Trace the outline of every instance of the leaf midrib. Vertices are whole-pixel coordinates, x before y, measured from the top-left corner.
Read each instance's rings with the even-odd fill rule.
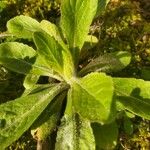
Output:
[[[137,98],[127,94],[128,93],[124,93],[120,91],[115,88],[116,91],[121,94],[127,97],[129,97],[138,101],[141,102],[141,101],[141,99]],[[142,102],[146,103],[145,104],[150,106],[150,104],[148,103],[145,102],[147,101],[142,101]],[[116,87],[117,87],[117,86],[116,85]],[[143,99],[144,99],[144,98],[143,97]]]
[[[49,71],[50,70],[46,68],[35,64],[30,63],[26,61],[21,58],[20,59],[13,57],[0,57],[1,58],[14,59],[18,61],[20,61],[29,66],[31,66],[31,68],[35,67],[36,68],[40,70],[42,70],[46,72],[48,72],[48,74],[49,76],[59,80],[61,81],[62,79],[59,77],[53,74]],[[21,73],[23,72],[17,71]],[[8,62],[7,64],[9,64]],[[32,73],[32,69],[31,70]],[[30,73],[30,72],[29,71],[29,73]]]
[[[54,61],[57,65],[59,70],[60,69],[62,71],[62,67],[58,61],[57,59],[49,47],[48,44],[44,41],[44,39],[41,38],[39,36],[38,37],[43,43],[46,47],[49,50],[50,54]],[[41,53],[41,50],[39,50],[39,53]],[[43,51],[44,53],[47,54],[47,53],[45,53],[44,49]],[[48,56],[46,56],[47,58],[49,58]],[[51,38],[54,38],[51,36]],[[62,54],[62,53],[61,54]],[[45,57],[45,56],[44,56]],[[54,67],[54,66],[53,67]]]
[[[33,110],[34,112],[34,109],[45,101],[45,102],[50,100],[48,98],[50,95],[50,93],[54,93],[51,95],[53,95],[50,101],[58,94],[56,93],[59,93],[59,91],[57,91],[57,90],[60,85],[58,85],[55,87],[55,91],[54,92],[50,91],[49,93],[45,94],[43,100],[40,100],[34,105],[33,106],[30,110],[29,108],[29,111],[28,111],[22,115],[12,123],[10,124],[5,128],[0,131],[1,132],[5,132],[5,130],[7,130],[13,126],[18,122],[21,120],[23,120],[23,118],[27,117],[29,113],[30,115]]]
[[[141,103],[141,102],[145,104],[145,105],[149,105],[150,108],[150,104],[148,103],[145,102],[147,101],[141,101],[141,100],[137,98],[127,94],[128,93],[124,93],[116,89],[114,90],[124,96],[129,97],[132,99],[134,99],[139,102]],[[134,107],[135,110],[137,110],[143,114],[147,116],[148,116],[146,113],[137,107],[136,108],[136,104],[135,107],[133,104],[132,107]],[[139,114],[135,112],[130,109],[130,111],[134,113],[139,115]],[[126,106],[125,107],[127,110]],[[119,99],[119,101],[120,101],[120,100]]]

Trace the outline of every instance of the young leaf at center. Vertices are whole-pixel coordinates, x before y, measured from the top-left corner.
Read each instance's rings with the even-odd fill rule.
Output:
[[[97,6],[98,0],[64,0],[62,4],[61,5],[61,22],[60,20],[62,30],[66,38],[70,48],[72,49],[72,54],[74,59],[79,59],[75,57],[78,57],[79,53],[79,49],[81,49],[83,45],[89,30],[89,27],[92,22],[93,17],[94,18],[97,8]],[[85,17],[86,15],[86,19]]]

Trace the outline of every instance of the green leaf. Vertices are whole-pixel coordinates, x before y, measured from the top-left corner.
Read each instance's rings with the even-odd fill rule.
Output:
[[[56,72],[54,72],[51,68],[45,61],[42,57],[38,56],[36,56],[36,51],[27,45],[21,43],[13,42],[8,42],[0,44],[0,64],[1,64],[7,68],[18,73],[24,74],[28,74],[28,73],[39,76],[41,75],[48,76],[52,77],[61,81],[62,80],[61,77],[58,76]]]
[[[25,89],[29,89],[33,87],[36,83],[38,80],[40,76],[38,75],[31,74],[27,74],[24,80],[23,85],[25,88]]]
[[[92,35],[88,35],[83,46],[81,50],[80,57],[80,61],[86,59],[89,55],[92,50],[91,50],[98,42],[98,41],[97,37],[96,37]]]
[[[65,150],[67,149],[72,150],[95,150],[95,143],[94,138],[90,124],[90,122],[82,119],[78,120],[77,119],[75,115],[73,117],[66,115],[65,115],[61,121],[61,124],[58,131],[57,135],[57,139],[55,147],[56,145],[56,150],[64,149]],[[80,122],[77,122],[78,121]]]
[[[101,14],[105,9],[110,0],[98,0],[98,5],[96,15],[95,17],[98,17],[100,14],[101,16]]]
[[[32,71],[31,69],[30,74],[39,75],[40,77],[40,75],[44,76],[48,76],[56,79],[60,81],[62,81],[62,78],[57,74],[59,73],[55,73],[57,72],[53,70],[49,65],[50,64],[47,64],[43,57],[42,57],[39,55],[38,55],[35,62],[32,66]]]
[[[0,44],[0,64],[1,64],[7,68],[11,70],[19,73],[26,74],[30,71],[35,60],[35,56],[36,54],[35,50],[27,45],[15,42],[6,42],[8,43],[4,43]]]
[[[62,73],[63,67],[63,61],[62,52],[62,48],[55,39],[45,32],[35,32],[34,35],[34,41],[37,47],[39,55],[44,58],[44,59],[49,66],[53,68],[52,69],[60,73]]]
[[[114,122],[113,122],[110,124],[101,125],[97,123],[92,124],[93,131],[95,138],[97,149],[112,150],[113,150],[117,143],[118,133],[118,128],[116,123]]]
[[[127,110],[137,115],[150,120],[150,85],[150,81],[145,81],[140,79],[128,78],[114,78],[113,81],[114,81],[115,91],[117,96],[116,97],[117,102],[121,104],[123,109]]]
[[[86,50],[93,48],[98,42],[98,41],[97,37],[92,35],[88,35],[86,38],[84,45],[82,49],[88,49]]]
[[[57,40],[59,42],[63,42],[59,32],[59,30],[56,25],[46,20],[42,20],[40,23],[40,27],[51,36],[55,38],[55,40]]]
[[[63,48],[64,49],[68,49],[67,45],[64,43],[62,39],[60,34],[59,29],[56,25],[46,20],[42,20],[40,23],[40,26],[42,30],[43,30],[56,40]]]
[[[109,53],[102,55],[104,56],[99,56],[99,57],[93,60],[85,67],[79,72],[79,75],[83,76],[84,75],[91,72],[95,71],[102,72],[107,72],[107,73],[111,72],[115,72],[119,71],[123,69],[130,63],[131,59],[131,54],[127,52],[121,51],[117,52]]]
[[[90,24],[91,24],[96,12],[98,0],[66,0],[61,3],[61,27],[64,34],[66,38],[70,48],[72,49],[73,58],[75,59],[79,59],[75,57],[79,55],[79,49],[81,49],[83,45],[87,35],[89,31]]]
[[[123,113],[127,114],[126,115],[126,117],[131,118],[135,118],[135,115],[132,113],[128,111],[127,111]]]
[[[134,130],[133,128],[133,124],[131,120],[129,120],[131,119],[126,116],[124,116],[123,124],[125,133],[129,134],[127,135],[132,135]]]
[[[20,96],[23,97],[33,94],[37,93],[50,87],[50,84],[35,84],[32,88],[28,89],[25,89],[22,95]],[[51,84],[51,86],[57,85],[55,84]]]
[[[19,38],[30,39],[31,39],[34,32],[37,31],[41,30],[40,25],[40,23],[34,19],[30,17],[21,15],[16,17],[15,17],[9,20],[7,23],[8,32],[13,34],[15,36]]]
[[[73,75],[74,77],[75,72],[75,68],[71,54],[68,50],[66,50],[62,52],[63,56],[64,65],[63,68],[64,79],[68,82],[70,82],[70,80],[72,77]]]
[[[73,103],[73,105],[76,111],[77,112],[83,117],[91,121],[92,122],[98,122],[102,124],[105,123],[110,122],[115,116],[115,108],[113,98],[113,85],[112,78],[108,76],[107,76],[103,73],[92,73],[80,79],[72,79],[72,87],[71,96]]]
[[[34,35],[34,40],[38,49],[38,54],[39,52],[40,57],[42,57],[49,67],[50,68],[51,68],[55,71],[59,73],[60,75],[64,75],[64,78],[68,78],[66,80],[70,79],[72,76],[74,72],[74,66],[71,55],[68,49],[64,49],[55,39],[45,32],[44,31],[42,32],[35,32]]]
[[[69,90],[67,100],[67,104],[64,115],[61,121],[61,124],[57,133],[57,135],[56,150],[65,149],[74,150],[78,150],[87,149],[94,150],[95,148],[95,143],[94,138],[90,124],[90,122],[89,121],[82,118],[77,114],[74,111],[74,106],[72,105],[71,90]]]
[[[10,145],[10,144],[16,140],[32,125],[35,120],[43,111],[56,95],[57,95],[62,91],[66,89],[66,86],[63,84],[56,84],[58,85],[50,86],[50,87],[36,93],[23,97],[17,99],[0,105],[0,118],[1,122],[3,119],[3,127],[1,124],[0,137],[1,149],[3,149]]]
[[[66,92],[64,92],[60,94],[53,99],[53,100],[42,113],[34,123],[31,128],[31,132],[33,136],[34,137],[39,140],[41,141],[45,141],[47,137],[51,134],[56,127],[60,118],[61,114],[62,104],[64,99],[66,95]]]
[[[87,149],[91,150],[95,150],[95,141],[93,133],[91,126],[90,121],[85,120],[80,118],[78,118],[77,126],[77,130],[76,131],[78,132],[77,137],[79,137],[79,146],[76,148],[79,150],[89,150]]]

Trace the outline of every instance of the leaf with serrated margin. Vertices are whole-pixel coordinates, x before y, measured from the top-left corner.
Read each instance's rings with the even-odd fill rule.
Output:
[[[62,73],[63,67],[63,61],[62,52],[62,48],[54,38],[45,32],[35,32],[34,35],[34,41],[37,47],[38,53],[42,58],[43,56],[43,58],[50,67],[52,67],[52,69],[58,72]]]
[[[89,31],[90,24],[91,24],[96,12],[98,0],[64,0],[62,4],[61,2],[61,20],[60,22],[63,33],[66,38],[70,48],[72,49],[72,53],[74,60],[79,59],[75,57],[77,56],[78,58],[79,52],[79,51],[82,47]]]
[[[130,63],[131,59],[131,54],[127,52],[123,51],[118,51],[120,52],[107,53],[102,56],[100,56],[96,58],[93,60],[79,72],[79,75],[82,76],[88,73],[96,71],[99,72],[107,72],[107,73],[111,72],[115,72],[119,71],[123,69]]]
[[[81,115],[83,117],[91,121],[92,122],[98,122],[102,124],[112,121],[113,118],[114,120],[115,114],[115,107],[113,99],[113,94],[114,90],[113,85],[112,78],[103,73],[92,73],[80,79],[72,79],[72,86],[71,84],[72,90],[72,97],[73,105],[75,109],[75,111]]]
[[[58,27],[54,24],[46,20],[42,20],[40,23],[40,27],[51,36],[55,38],[55,41],[56,39],[59,43],[62,42],[63,42],[61,37],[60,34]]]
[[[17,99],[0,105],[0,118],[1,122],[0,129],[0,137],[1,149],[3,149],[10,145],[13,142],[19,138],[33,123],[36,119],[43,111],[56,95],[57,95],[61,92],[66,89],[66,85],[64,84],[55,84],[57,85],[52,85],[48,88],[42,90],[37,93],[29,95],[25,97],[21,97]]]
[[[9,20],[7,23],[8,32],[15,36],[19,38],[30,39],[32,39],[32,34],[36,31],[37,31],[41,30],[40,25],[40,23],[36,20],[30,17],[21,15],[19,16],[17,16]]]
[[[122,108],[122,109],[127,110],[137,115],[150,120],[150,85],[150,81],[145,81],[140,79],[130,78],[113,78],[116,95],[116,98],[117,102],[121,104]]]
[[[74,66],[71,54],[68,48],[68,47],[63,41],[60,34],[58,27],[54,24],[48,21],[44,20],[42,20],[40,24],[41,28],[56,40],[63,49],[62,53],[63,57],[64,65],[63,64],[64,75],[66,79],[67,80],[71,78],[74,72]]]
[[[38,49],[38,53],[41,58],[46,62],[49,67],[50,68],[61,75],[64,75],[64,78],[66,78],[70,79],[74,72],[74,67],[71,54],[70,53],[68,49],[63,49],[67,47],[64,47],[58,43],[59,42],[55,40],[54,37],[50,36],[50,35],[43,31],[44,32],[35,32],[34,35],[34,40],[36,45]]]
[[[57,72],[53,70],[49,65],[50,64],[47,64],[45,60],[41,56],[37,55],[35,63],[32,65],[32,69],[30,70],[29,74],[40,76],[42,75],[43,76],[48,76],[52,78],[56,79],[60,81],[62,81],[62,78],[57,74],[59,73],[55,73]]]

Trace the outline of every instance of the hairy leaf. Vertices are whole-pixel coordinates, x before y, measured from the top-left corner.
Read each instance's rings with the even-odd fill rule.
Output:
[[[38,52],[40,56],[44,58],[44,59],[50,67],[58,72],[62,72],[63,65],[62,48],[54,38],[49,35],[45,32],[35,32],[34,35],[34,41],[38,49]]]
[[[72,78],[73,75],[74,77],[75,72],[75,68],[71,54],[68,50],[66,50],[62,52],[63,54],[63,59],[64,63],[63,70],[64,78],[67,82],[71,79],[69,78]]]
[[[1,64],[7,68],[8,68],[13,71],[24,74],[26,74],[30,71],[35,60],[35,56],[36,54],[35,50],[27,45],[21,43],[13,42],[8,42],[0,44],[0,64]]]
[[[76,145],[76,139],[75,141],[76,133],[76,127],[75,120],[72,116],[64,115],[61,121],[61,126],[60,124],[59,129],[57,133],[57,136],[55,148],[56,150],[65,149],[74,150]]]
[[[51,36],[53,36],[55,39],[56,40],[59,42],[63,42],[61,37],[59,31],[58,27],[54,24],[46,20],[42,20],[40,23],[40,27]]]
[[[45,141],[47,137],[51,134],[56,127],[58,123],[59,118],[60,119],[62,103],[66,95],[66,92],[64,92],[60,94],[54,98],[54,99],[47,107],[38,118],[34,123],[31,128],[31,132],[33,136],[34,137],[39,140],[41,141]]]
[[[89,27],[92,22],[92,20],[96,13],[98,0],[64,0],[62,4],[61,5],[61,27],[64,34],[66,38],[70,48],[72,49],[72,52],[74,59],[79,59],[75,57],[79,55],[79,49],[81,49],[83,45],[89,30]]]
[[[32,66],[32,71],[31,69],[30,74],[38,75],[41,76],[39,75],[48,76],[54,78],[60,81],[62,81],[62,78],[56,73],[57,72],[53,70],[45,60],[44,58],[39,55],[38,55],[35,62]]]
[[[61,79],[49,66],[42,57],[36,55],[36,51],[27,45],[21,43],[13,42],[8,42],[0,44],[0,64],[1,64],[7,68],[8,68],[13,71],[24,74],[28,74],[29,72],[33,77],[34,75],[41,76],[39,75],[49,76],[55,78],[59,80],[61,80]]]
[[[1,150],[2,149],[3,149],[11,144],[11,143],[19,138],[33,123],[37,117],[38,117],[51,101],[54,97],[66,88],[65,85],[61,84],[56,84],[58,85],[52,86],[50,87],[37,93],[29,95],[25,97],[21,97],[15,100],[0,105],[0,120],[3,120],[3,126],[1,126],[0,135]]]
[[[76,150],[84,150],[82,149],[91,150],[95,150],[95,143],[94,138],[90,124],[90,122],[86,120],[80,119],[75,117],[75,115],[71,117],[72,116],[65,115],[61,121],[61,126],[60,126],[57,134],[56,149],[57,150],[63,149]]]
[[[145,81],[140,79],[128,78],[114,78],[113,81],[114,81],[115,91],[117,95],[116,98],[119,103],[121,103],[121,104],[123,108],[124,109],[128,110],[137,115],[147,119],[150,119],[150,85],[150,81]]]
[[[41,30],[40,25],[40,23],[34,19],[30,17],[21,15],[16,17],[15,17],[9,20],[7,23],[8,32],[13,34],[15,36],[19,38],[30,39],[31,39],[34,32],[37,31]]]
[[[80,79],[73,79],[72,88],[71,98],[73,99],[73,106],[74,106],[76,111],[83,117],[91,121],[92,122],[98,122],[103,124],[104,123],[111,121],[115,116],[115,108],[113,100],[113,83],[111,77],[107,76],[103,73],[92,73]]]
[[[67,45],[66,45],[62,39],[60,34],[59,29],[56,25],[46,20],[42,20],[40,24],[40,26],[42,29],[43,30],[56,40],[63,48],[64,49],[68,49]]]
[[[60,44],[63,49],[62,53],[63,57],[63,72],[66,79],[66,80],[70,79],[70,76],[71,78],[74,72],[74,66],[73,62],[72,57],[69,50],[67,46],[63,41],[59,32],[59,31],[58,27],[54,24],[48,21],[44,20],[40,23],[41,28],[45,31],[51,36],[54,37],[55,40]]]
[[[79,150],[85,149],[94,150],[95,148],[95,143],[94,138],[90,124],[90,122],[89,121],[82,118],[74,112],[74,107],[72,104],[71,90],[69,90],[68,95],[67,104],[65,112],[63,117],[61,121],[61,124],[58,131],[57,135],[56,150],[62,149]]]
[[[38,49],[38,52],[39,54],[45,61],[49,66],[51,68],[55,71],[59,73],[60,75],[64,75],[65,77],[63,78],[70,78],[72,75],[74,71],[74,66],[72,60],[72,58],[70,54],[68,49],[64,49],[54,38],[45,32],[44,31],[42,32],[35,32],[34,35],[34,40]]]
[[[127,52],[121,51],[117,52],[116,52],[105,54],[102,56],[100,56],[92,61],[85,67],[79,72],[79,75],[84,75],[91,72],[95,71],[102,72],[116,72],[121,70],[127,66],[129,64],[131,60],[131,54]]]
[[[115,122],[111,122],[113,123],[102,125],[101,125],[97,123],[92,124],[93,131],[95,138],[97,149],[112,150],[113,150],[117,143],[118,135],[118,128],[116,123]]]

